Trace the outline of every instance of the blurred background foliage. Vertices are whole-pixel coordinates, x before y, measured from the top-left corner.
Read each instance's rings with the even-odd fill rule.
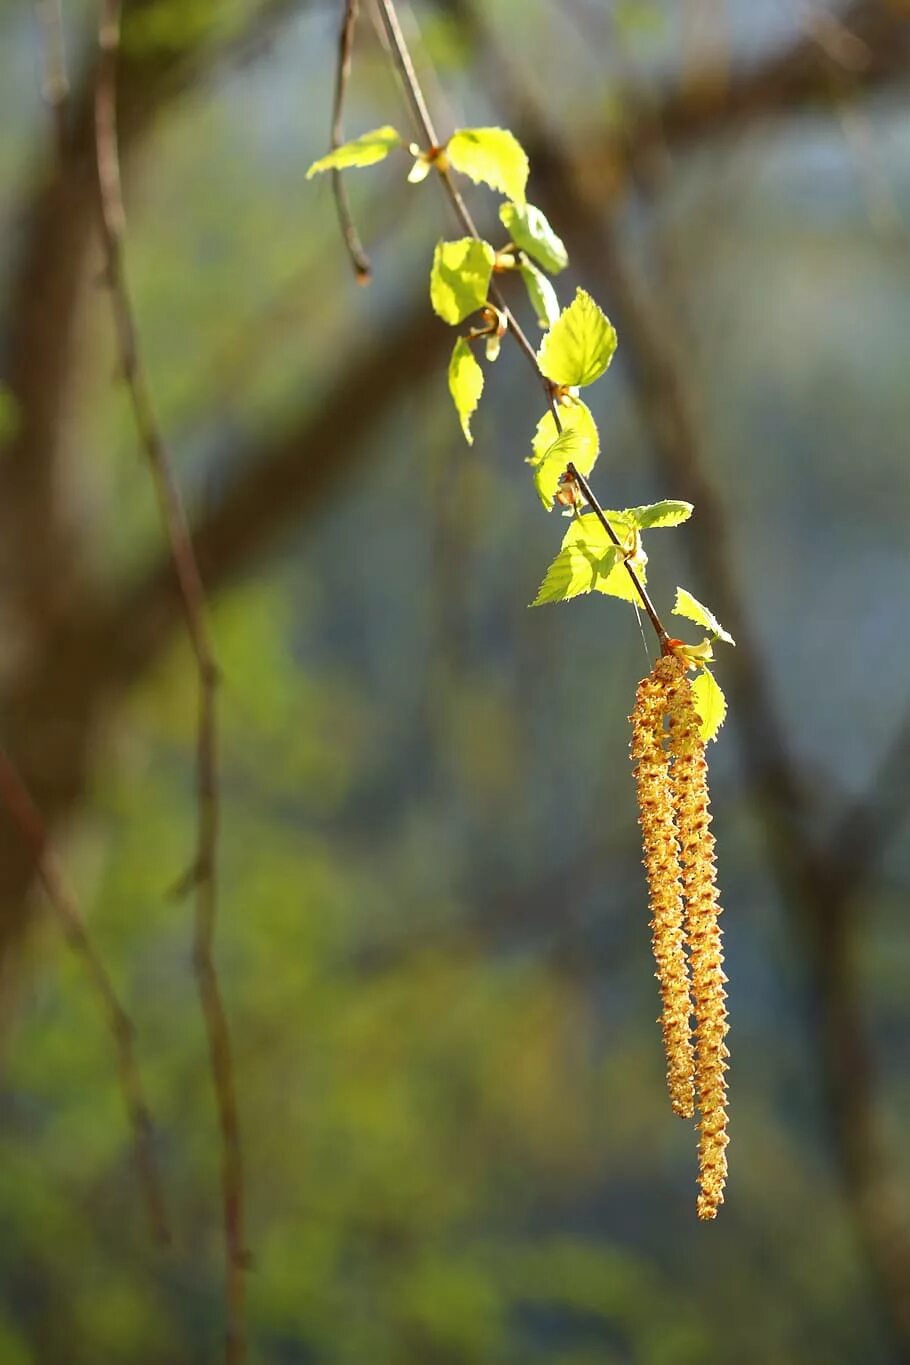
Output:
[[[625,718],[647,663],[632,612],[604,599],[526,612],[564,525],[541,514],[524,459],[541,400],[520,359],[504,349],[465,447],[445,391],[446,329],[425,315],[431,246],[451,226],[434,185],[406,186],[407,157],[350,178],[350,196],[376,272],[370,290],[356,289],[340,243],[328,184],[304,182],[305,167],[326,149],[340,5],[302,0],[138,0],[127,7],[121,91],[130,273],[153,391],[198,525],[221,670],[224,804],[218,962],[233,1029],[249,1201],[251,1358],[272,1365],[557,1365],[910,1361],[908,1078],[907,640],[899,633],[909,589],[910,14],[899,0],[799,6],[771,0],[424,1],[402,11],[440,125],[508,124],[532,152],[530,192],[568,242],[574,265],[557,286],[564,302],[581,281],[618,323],[618,361],[591,398],[605,443],[596,486],[613,507],[669,496],[696,501],[692,525],[654,542],[649,570],[658,605],[681,580],[715,607],[742,645],[719,669],[733,712],[711,759],[733,1022],[731,1186],[716,1225],[694,1220],[694,1137],[666,1106]],[[115,355],[96,239],[84,117],[92,82],[94,5],[67,0],[62,10],[69,89],[62,156],[42,94],[44,6],[0,5],[0,317],[3,326],[0,729],[45,813],[96,942],[134,1021],[175,1233],[166,1253],[148,1243],[109,1037],[93,994],[41,902],[14,829],[0,839],[4,926],[0,1066],[0,1352],[2,1365],[216,1360],[223,1322],[217,1135],[186,906],[168,894],[193,853],[193,675]],[[347,130],[407,121],[368,14],[359,31]]]

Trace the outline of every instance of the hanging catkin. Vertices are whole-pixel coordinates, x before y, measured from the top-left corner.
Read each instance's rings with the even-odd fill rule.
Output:
[[[673,1111],[684,1117],[692,1117],[694,1061],[690,1025],[691,1005],[689,979],[683,943],[683,907],[680,855],[673,809],[673,798],[663,724],[668,704],[668,687],[680,671],[676,659],[671,657],[660,660],[653,673],[639,684],[631,719],[632,729],[631,752],[635,768],[639,814],[650,901],[652,945],[662,1002],[661,1026],[666,1057],[668,1090]]]
[[[677,669],[667,688],[672,797],[679,840],[696,1031],[696,1084],[699,1113],[699,1196],[696,1210],[701,1219],[713,1219],[723,1198],[726,1175],[727,1117],[726,1109],[727,1017],[718,895],[715,866],[715,841],[711,833],[705,745],[699,734],[700,724],[692,687],[683,669]]]

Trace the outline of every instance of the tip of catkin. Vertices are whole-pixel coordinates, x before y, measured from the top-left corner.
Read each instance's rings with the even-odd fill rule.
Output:
[[[720,1203],[724,1202],[722,1193],[719,1197],[710,1197],[702,1192],[698,1197],[696,1206],[697,1216],[702,1221],[710,1221],[716,1218]]]

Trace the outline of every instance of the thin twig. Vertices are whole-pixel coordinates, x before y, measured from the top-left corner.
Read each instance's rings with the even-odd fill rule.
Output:
[[[107,278],[114,315],[120,361],[132,404],[135,422],[151,473],[181,597],[185,621],[198,676],[197,756],[197,843],[192,875],[196,895],[193,960],[206,1031],[221,1140],[222,1209],[226,1257],[226,1365],[241,1365],[246,1357],[246,1275],[248,1260],[244,1236],[244,1188],[239,1127],[229,1027],[213,959],[217,904],[216,859],[219,821],[216,694],[217,672],[209,631],[205,595],[180,491],[174,476],[170,456],[156,416],[140,355],[136,322],[125,273],[123,253],[124,217],[117,134],[116,89],[120,42],[121,0],[103,0],[99,36],[99,60],[95,96],[96,155]]]
[[[378,0],[386,34],[406,91],[417,126],[429,145],[427,150],[436,150],[440,145],[396,12],[394,0]],[[557,432],[562,430],[554,386],[540,369],[536,352],[505,302],[497,286],[492,283],[490,293],[508,322],[508,330],[530,362],[547,395]],[[447,166],[435,158],[433,162],[446,189],[456,214],[470,235],[480,241],[480,234]],[[668,636],[640,579],[628,560],[623,561],[663,650]],[[613,542],[621,548],[620,543],[586,481],[570,464],[568,469]]]
[[[359,8],[359,0],[346,0],[345,11],[340,34],[331,134],[331,146],[333,151],[343,144],[343,112],[351,66],[352,49]],[[369,284],[372,278],[372,269],[353,220],[346,188],[341,171],[336,168],[331,171],[332,184],[342,236],[354,269],[358,283]]]
[[[440,145],[398,18],[393,0],[378,0],[380,12],[395,62],[401,75],[415,121],[420,134],[427,143],[427,150],[437,149]],[[498,308],[507,321],[509,331],[528,360],[543,387],[552,410],[557,429],[561,429],[552,384],[540,370],[534,348],[510,309],[496,284],[492,282],[490,292]],[[482,239],[470,212],[446,164],[434,159],[433,164],[440,177],[457,216],[469,235],[478,241]]]
[[[665,650],[669,637],[640,578],[628,558],[624,558],[623,563],[660,642],[661,648]],[[577,484],[582,494],[614,545],[623,550],[622,543],[612,527],[586,479],[578,471],[570,462],[566,471]]]
[[[12,821],[33,854],[36,872],[50,904],[58,917],[68,944],[81,962],[106,1016],[116,1055],[119,1082],[133,1136],[137,1174],[144,1197],[151,1235],[161,1245],[168,1245],[171,1239],[162,1184],[154,1149],[152,1121],[134,1050],[135,1029],[130,1017],[120,1002],[110,976],[93,944],[73,893],[67,883],[51,849],[43,819],[13,762],[0,747],[0,797]]]

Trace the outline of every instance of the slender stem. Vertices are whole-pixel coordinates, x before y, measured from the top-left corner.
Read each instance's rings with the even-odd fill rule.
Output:
[[[581,475],[573,464],[568,463],[567,472],[578,486],[582,494],[614,545],[622,550],[622,544],[610,523],[586,479]],[[662,650],[665,650],[669,637],[641,580],[628,559],[624,559],[623,563],[660,642]]]
[[[439,142],[401,28],[393,0],[378,0],[386,34],[419,128],[432,150],[438,148]],[[540,371],[535,350],[503,299],[498,287],[493,283],[490,293],[508,321],[508,329],[532,365],[547,395],[557,431],[562,430],[553,383]],[[472,237],[482,240],[472,217],[447,167],[434,161],[457,216]],[[663,650],[669,637],[640,578],[627,559],[624,564]],[[621,544],[586,480],[569,463],[568,470],[613,543],[622,549]]]
[[[394,0],[378,0],[379,8],[386,34],[418,127],[430,150],[438,148],[440,144],[397,15]],[[535,349],[507,304],[498,286],[491,282],[490,293],[497,307],[507,320],[507,328],[528,360],[543,387],[552,410],[557,430],[561,430],[552,383],[540,372]],[[469,235],[478,241],[482,239],[471,214],[447,167],[435,159],[433,163],[439,175],[457,216]]]
[[[336,149],[344,142],[343,125],[343,113],[350,73],[353,42],[359,8],[359,0],[346,0],[345,11],[339,38],[339,46],[331,132],[331,148]],[[346,188],[341,171],[333,168],[331,177],[341,231],[358,283],[369,284],[372,278],[372,268],[354,223]]]
[[[43,819],[19,772],[6,752],[0,748],[0,799],[32,852],[38,878],[57,917],[70,947],[80,959],[107,1019],[116,1054],[119,1082],[133,1135],[136,1164],[152,1236],[160,1245],[168,1245],[171,1239],[161,1179],[154,1148],[152,1121],[134,1050],[135,1027],[119,999],[110,976],[90,937],[73,892],[67,884],[51,848]]]
[[[198,679],[197,751],[196,756],[197,818],[196,850],[191,879],[196,893],[193,962],[207,1037],[221,1142],[222,1213],[226,1256],[226,1365],[242,1365],[246,1358],[246,1272],[249,1264],[244,1235],[244,1185],[230,1033],[213,957],[217,904],[216,868],[219,819],[216,688],[217,670],[209,631],[205,593],[182,499],[174,474],[170,454],[156,415],[140,351],[138,331],[124,266],[124,215],[118,146],[116,90],[120,47],[121,0],[102,0],[95,102],[96,161],[106,272],[114,318],[120,363],[132,405],[135,422],[154,486],[171,554]]]

